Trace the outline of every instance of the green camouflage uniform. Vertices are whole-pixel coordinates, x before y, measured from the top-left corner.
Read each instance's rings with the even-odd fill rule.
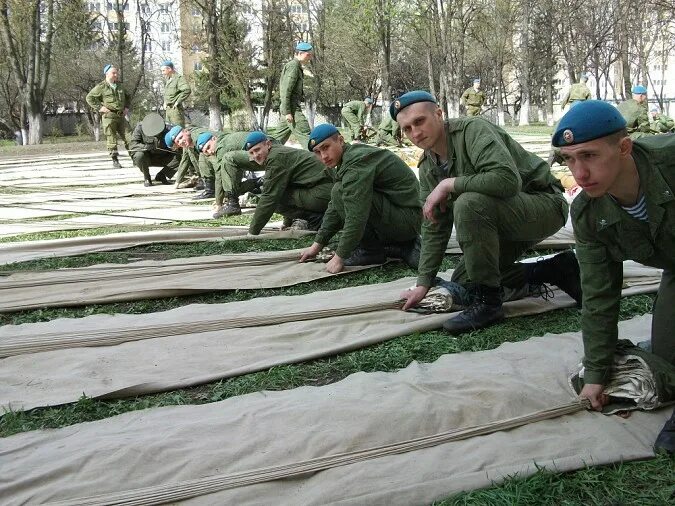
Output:
[[[635,100],[631,98],[618,105],[618,109],[626,121],[627,125],[627,130],[632,140],[635,140],[646,135],[652,133],[649,120],[649,116],[647,102],[639,103]]]
[[[419,184],[412,170],[399,158],[390,151],[361,144],[353,145],[345,144],[341,162],[336,168],[331,171],[336,182],[332,190],[330,202],[315,240],[319,244],[326,245],[337,232],[342,230],[336,254],[346,260],[359,245],[367,249],[373,244],[383,245],[409,241],[415,238],[419,233],[421,218],[421,207],[419,199]]]
[[[249,228],[249,232],[254,235],[258,235],[275,211],[283,215],[286,220],[290,221],[298,218],[305,219],[307,212],[314,213],[324,213],[330,200],[333,182],[324,165],[310,152],[279,145],[273,145],[269,152],[268,157],[263,167],[265,171],[263,191],[259,198],[254,215]]]
[[[205,159],[208,158],[202,153],[198,153],[193,144],[193,147],[184,149],[182,151],[182,155],[176,174],[176,184],[178,185],[183,179],[187,173],[192,172],[196,174],[204,171],[208,173],[209,169]],[[194,144],[200,134],[206,132],[210,132],[216,136],[218,135],[207,128],[199,127],[188,127],[187,129],[190,133],[190,134]]]
[[[280,79],[280,112],[279,125],[271,135],[282,144],[286,143],[292,133],[304,149],[306,147],[309,139],[310,129],[307,119],[303,113],[300,105],[304,98],[303,91],[303,69],[301,63],[295,58],[285,64],[282,71]],[[289,124],[285,117],[288,114],[292,114],[294,118],[293,122]]]
[[[567,93],[563,99],[561,103],[561,108],[564,109],[569,103],[570,107],[574,102],[587,100],[591,98],[591,91],[585,83],[579,82],[572,85]]]
[[[358,139],[361,134],[361,130],[364,124],[365,120],[364,116],[366,111],[366,103],[361,100],[355,100],[347,103],[344,106],[341,110],[341,114],[349,129],[351,139]]]
[[[633,154],[647,206],[648,222],[633,218],[608,195],[592,199],[583,191],[572,203],[572,217],[576,240],[576,253],[580,264],[583,295],[582,328],[585,356],[585,383],[605,384],[609,374],[616,345],[621,293],[623,282],[623,261],[630,259],[646,265],[663,269],[662,279],[653,311],[652,334],[652,353],[675,365],[675,164],[675,136],[654,136],[637,140],[633,146]]]
[[[222,205],[225,195],[230,195],[234,198],[253,190],[255,186],[255,179],[249,179],[242,181],[244,174],[248,171],[261,171],[261,167],[253,161],[249,160],[248,152],[243,148],[249,132],[233,132],[222,135],[218,140],[216,155],[216,205]]]
[[[149,181],[149,167],[162,167],[161,173],[169,180],[176,171],[179,165],[181,156],[178,151],[169,152],[164,141],[164,136],[168,130],[166,129],[160,134],[154,137],[148,136],[143,133],[142,124],[138,123],[133,132],[129,144],[129,152],[133,161],[134,165],[138,167],[144,175],[145,179]]]
[[[448,167],[437,163],[435,155],[427,150],[419,164],[422,202],[444,178],[455,177],[455,191],[450,194],[445,212],[437,208],[435,212],[437,223],[425,220],[422,226],[422,245],[417,282],[418,286],[432,287],[441,263],[454,225],[463,256],[453,275],[453,280],[462,284],[472,282],[491,287],[521,288],[525,283],[525,271],[521,264],[515,263],[526,250],[564,226],[568,213],[568,206],[562,194],[563,188],[558,180],[553,177],[547,164],[539,157],[526,151],[501,128],[481,118],[460,118],[447,121],[445,127],[448,150]]]
[[[86,96],[86,101],[93,110],[97,112],[103,106],[107,107],[111,112],[107,113],[101,113],[101,125],[103,132],[106,137],[106,148],[115,159],[118,155],[117,142],[119,137],[123,141],[126,148],[128,149],[131,132],[130,127],[124,115],[125,108],[130,106],[131,99],[128,93],[119,82],[112,85],[107,82],[107,80],[104,80],[95,86]]]
[[[184,103],[191,94],[191,89],[185,78],[181,74],[173,73],[171,77],[167,80],[164,92],[164,102],[166,110],[166,122],[175,125],[185,126]]]
[[[671,118],[662,113],[658,113],[657,117],[652,121],[651,126],[651,131],[658,133],[664,133],[675,132],[675,121]]]
[[[388,145],[399,145],[401,136],[400,133],[400,127],[387,111],[383,111],[382,119],[378,127],[376,139],[377,145],[383,144]]]
[[[461,98],[466,108],[467,117],[477,116],[481,114],[481,109],[484,104],[486,100],[485,93],[481,90],[476,91],[472,86],[463,93]]]

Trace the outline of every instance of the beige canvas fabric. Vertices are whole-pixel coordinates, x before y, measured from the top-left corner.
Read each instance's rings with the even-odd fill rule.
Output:
[[[373,304],[388,307],[397,300],[401,291],[414,284],[414,278],[405,278],[395,282],[342,289],[299,296],[282,296],[216,305],[192,305],[165,312],[140,315],[98,315],[75,320],[68,319],[0,328],[0,354],[8,357],[0,360],[0,408],[27,409],[76,401],[83,393],[91,397],[117,398],[145,394],[201,384],[268,368],[277,365],[305,361],[360,348],[399,336],[439,328],[449,314],[423,315],[392,309],[373,310]],[[574,301],[563,293],[555,292],[555,297],[548,300],[529,298],[505,304],[507,316],[534,314],[574,305]],[[631,267],[635,276],[625,278],[630,286],[635,281],[637,286],[626,288],[625,294],[653,292],[658,288],[659,270],[635,265]],[[251,320],[260,325],[250,327]]]
[[[575,399],[567,385],[567,375],[579,361],[583,350],[580,333],[538,336],[524,342],[507,343],[492,351],[447,355],[430,364],[413,364],[395,373],[357,373],[336,384],[277,392],[261,392],[206,405],[159,408],[128,413],[108,419],[59,429],[20,434],[0,440],[3,473],[0,494],[7,505],[74,499],[73,504],[106,504],[102,501],[85,502],[81,498],[102,494],[116,494],[151,486],[150,494],[137,494],[149,504],[171,500],[170,492],[192,480],[213,481],[244,472],[390,444],[516,417],[569,403]],[[536,466],[561,471],[653,456],[651,445],[672,408],[648,413],[639,412],[626,419],[586,411],[509,430],[400,454],[353,462],[325,471],[197,496],[180,503],[195,505],[232,504],[286,504],[408,505],[427,504],[461,491],[488,486],[512,475],[526,476],[536,471]],[[640,341],[649,336],[649,316],[620,323],[620,336]],[[200,493],[201,487],[191,486],[192,493]]]

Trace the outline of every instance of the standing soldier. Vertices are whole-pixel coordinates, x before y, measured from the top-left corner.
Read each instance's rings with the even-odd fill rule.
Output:
[[[292,133],[303,147],[308,142],[310,129],[307,119],[303,113],[300,105],[304,98],[303,91],[303,65],[307,64],[312,58],[312,45],[306,42],[301,42],[297,44],[294,58],[284,65],[280,79],[280,121],[275,137],[281,144],[285,144]]]
[[[562,100],[561,107],[563,110],[569,103],[570,107],[576,102],[591,99],[591,92],[587,85],[588,77],[585,73],[582,73],[579,82],[572,85]]]
[[[485,94],[480,88],[481,81],[478,77],[473,80],[473,86],[465,91],[462,95],[461,99],[466,108],[467,116],[477,116],[481,114],[481,109],[486,100]]]
[[[121,168],[117,146],[118,136],[122,139],[128,151],[131,131],[126,118],[131,99],[129,94],[118,80],[118,69],[111,64],[107,64],[103,70],[105,79],[94,87],[86,96],[86,100],[90,107],[101,114],[101,126],[106,137],[106,146],[110,154],[115,169]]]
[[[373,100],[369,97],[367,97],[363,100],[354,100],[347,103],[344,106],[341,110],[341,114],[348,126],[351,134],[351,139],[357,140],[362,139],[362,130],[365,124],[365,120],[367,115],[373,107]]]
[[[185,126],[184,104],[191,93],[191,88],[183,76],[175,71],[174,64],[168,60],[162,63],[161,70],[163,76],[167,79],[164,94],[164,107],[166,111],[166,122],[174,125]]]
[[[626,127],[630,137],[634,140],[651,133],[651,129],[647,105],[647,89],[641,85],[637,85],[632,88],[632,98],[625,101],[618,105],[618,109],[626,122]]]

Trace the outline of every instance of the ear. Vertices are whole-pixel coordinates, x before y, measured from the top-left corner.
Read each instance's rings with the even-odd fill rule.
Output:
[[[633,143],[632,139],[627,136],[620,139],[619,144],[619,149],[621,157],[626,157],[631,155],[632,151]]]

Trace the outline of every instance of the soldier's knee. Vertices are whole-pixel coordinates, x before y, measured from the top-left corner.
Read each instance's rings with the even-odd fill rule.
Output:
[[[484,194],[473,192],[465,192],[455,199],[453,206],[453,212],[455,221],[479,221],[491,216],[495,208],[493,204],[494,198]]]

